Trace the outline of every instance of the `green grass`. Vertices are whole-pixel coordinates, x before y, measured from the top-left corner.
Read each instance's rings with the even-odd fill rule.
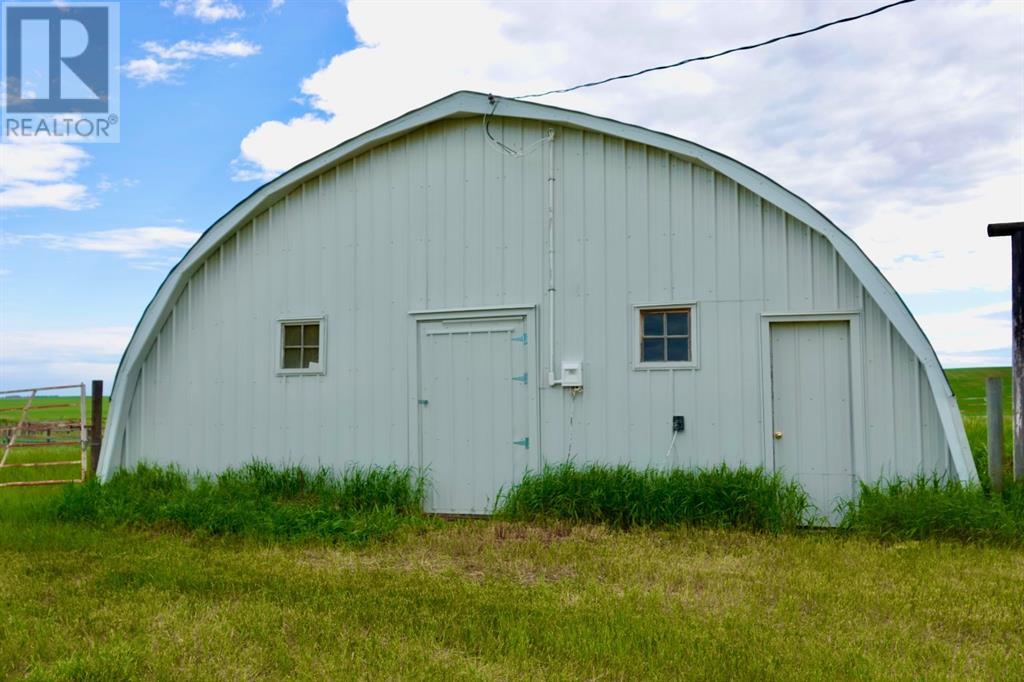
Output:
[[[990,376],[1000,376],[1003,380],[1003,420],[1004,442],[1003,465],[1004,481],[1012,480],[1012,388],[1010,380],[1010,368],[1005,367],[997,368],[971,368],[946,370],[950,385],[955,394],[962,416],[967,437],[982,485],[987,490],[990,484],[988,472],[987,435],[986,379]]]
[[[987,423],[986,417],[964,416],[963,420],[966,434],[980,480],[986,491],[991,486],[988,471]],[[1003,476],[1004,482],[1012,481],[1012,423],[1010,417],[1006,416],[1003,420],[1004,441],[1003,466]]]
[[[79,395],[71,396],[40,396],[33,399],[32,408],[27,415],[28,422],[56,423],[78,421],[80,417]],[[80,449],[78,445],[67,446],[15,447],[11,451],[6,464],[17,464],[62,461],[80,461]],[[15,481],[64,480],[79,479],[81,469],[79,464],[50,467],[20,467],[0,469],[0,483]],[[21,419],[21,409],[27,401],[23,398],[0,398],[0,428],[12,427]],[[80,435],[78,429],[70,431],[55,432],[51,434],[52,439],[61,441],[78,440]],[[46,438],[45,434],[24,432],[16,442],[23,443]],[[103,401],[103,415],[105,419],[110,399],[105,397]],[[90,407],[87,401],[87,424],[91,417],[88,413]]]
[[[28,413],[27,419],[34,422],[53,421],[78,421],[80,417],[80,395],[67,396],[39,396],[33,399],[31,408]],[[20,420],[21,410],[27,401],[24,397],[17,398],[0,398],[0,425],[16,424]],[[109,407],[109,397],[104,396],[103,401],[103,415],[105,420]],[[91,418],[90,412],[91,406],[90,397],[86,396],[86,417],[88,422]]]
[[[51,448],[44,447],[12,451],[8,463],[63,461],[76,461],[76,464],[55,466],[35,467],[6,467],[0,470],[0,483],[11,481],[70,480],[77,480],[81,475],[80,450],[76,447],[57,447]]]
[[[601,523],[623,528],[642,526],[654,527],[680,525],[731,527],[777,532],[798,527],[812,520],[807,494],[796,484],[783,480],[780,474],[742,467],[732,471],[724,465],[710,469],[665,471],[654,469],[641,471],[625,466],[587,465],[580,468],[568,461],[528,475],[500,499],[497,511],[500,517],[519,520],[566,520],[578,523]]]
[[[965,416],[974,416],[983,417],[987,414],[986,401],[986,379],[991,376],[997,376],[1003,379],[1003,405],[1004,413],[1010,415],[1012,408],[1011,368],[1007,367],[995,368],[967,368],[945,370],[951,388],[956,396],[961,413]]]
[[[46,518],[53,490],[0,492],[0,676],[43,680],[192,679],[745,679],[908,678],[1011,679],[1024,675],[1021,624],[1024,620],[1024,564],[1018,551],[978,545],[923,542],[886,543],[822,533],[772,535],[710,529],[616,531],[605,526],[531,525],[497,521],[448,523],[431,529],[409,528],[389,543],[364,545],[286,544],[63,523]]]
[[[205,535],[231,535],[270,540],[319,540],[357,543],[389,538],[405,525],[422,517],[425,481],[411,470],[394,468],[350,469],[338,475],[325,468],[311,473],[297,467],[277,468],[256,461],[238,469],[230,469],[215,476],[190,476],[177,469],[140,465],[136,469],[119,471],[102,486],[96,479],[63,489],[53,513],[59,520],[85,522],[108,528],[130,526],[180,529]]]
[[[948,539],[961,541],[1003,544],[1013,546],[1024,546],[1024,485],[1010,483],[1001,495],[991,494],[978,485],[964,485],[954,480],[922,476],[909,480],[895,480],[871,484],[861,484],[859,499],[847,502],[842,527],[884,540]]]

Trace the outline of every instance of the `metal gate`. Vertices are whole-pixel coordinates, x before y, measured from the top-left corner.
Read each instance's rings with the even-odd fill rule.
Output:
[[[86,386],[79,384],[0,391],[0,399],[25,396],[25,403],[19,406],[0,407],[0,416],[5,412],[17,414],[17,421],[8,427],[0,421],[0,431],[3,441],[3,450],[0,456],[0,473],[12,470],[35,470],[40,468],[78,466],[76,478],[55,478],[47,477],[31,480],[0,480],[0,487],[33,486],[80,482],[85,480],[87,472],[88,440],[86,418]],[[29,417],[36,410],[50,410],[75,406],[77,402],[78,419],[40,422],[34,422]],[[74,395],[66,398],[71,402],[42,404],[36,402],[42,392],[50,392],[77,388],[79,393],[76,401]],[[71,452],[76,452],[77,458],[70,459]]]

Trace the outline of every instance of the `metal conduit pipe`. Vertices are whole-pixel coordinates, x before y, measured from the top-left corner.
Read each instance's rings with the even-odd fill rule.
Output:
[[[554,231],[555,227],[554,190],[555,177],[554,160],[554,146],[555,132],[551,127],[547,132],[548,169],[547,186],[547,217],[548,265],[548,341],[549,351],[548,382],[549,386],[561,385],[561,378],[556,376],[555,367],[555,292],[555,254]]]

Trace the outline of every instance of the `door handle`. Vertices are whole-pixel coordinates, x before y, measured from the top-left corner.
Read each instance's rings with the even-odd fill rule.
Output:
[[[775,431],[773,435],[774,439],[779,440],[783,439],[783,432],[781,431]]]

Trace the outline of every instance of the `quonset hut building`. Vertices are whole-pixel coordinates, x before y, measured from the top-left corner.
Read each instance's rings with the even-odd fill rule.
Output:
[[[585,113],[460,91],[397,118],[306,161],[255,191],[210,227],[170,273],[147,308],[119,365],[100,465],[102,478],[141,460],[212,472],[258,459],[305,466],[404,465],[427,468],[433,484],[429,511],[487,514],[497,493],[531,469],[566,459],[649,466],[761,465],[801,481],[821,511],[856,493],[856,481],[927,472],[972,481],[977,476],[953,395],[927,338],[887,280],[850,238],[808,203],[756,171],[724,155],[675,137]]]

